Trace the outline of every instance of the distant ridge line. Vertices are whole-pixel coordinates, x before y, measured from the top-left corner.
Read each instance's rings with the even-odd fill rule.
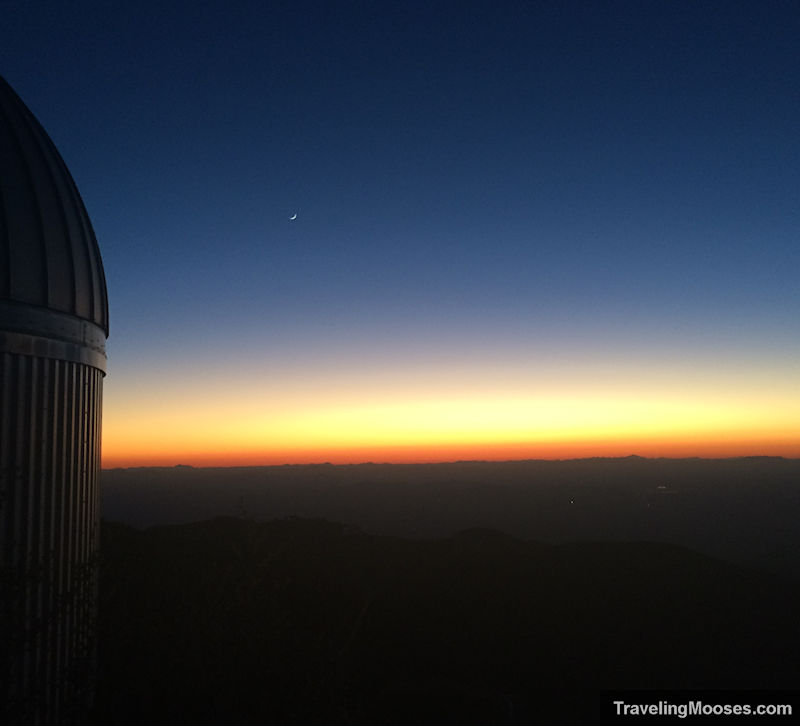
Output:
[[[482,459],[433,462],[356,462],[336,464],[329,462],[311,462],[307,463],[222,465],[199,466],[190,464],[160,465],[148,465],[124,467],[103,467],[101,471],[140,470],[220,470],[306,468],[321,468],[325,467],[338,468],[373,467],[432,467],[460,465],[492,465],[546,463],[552,464],[590,462],[632,462],[636,461],[647,462],[697,462],[701,461],[714,462],[728,461],[732,462],[759,461],[798,461],[798,459],[772,455],[755,455],[724,457],[644,457],[634,454],[625,456],[613,457],[596,456],[592,457],[580,457],[565,459],[517,459],[495,460]]]

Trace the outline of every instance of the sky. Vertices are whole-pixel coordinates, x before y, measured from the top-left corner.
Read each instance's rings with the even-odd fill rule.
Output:
[[[0,0],[0,71],[43,124],[70,168],[94,224],[107,276],[111,323],[104,397],[103,466],[262,464],[611,456],[800,456],[800,28],[800,7],[793,1],[461,2],[100,2],[40,3]]]

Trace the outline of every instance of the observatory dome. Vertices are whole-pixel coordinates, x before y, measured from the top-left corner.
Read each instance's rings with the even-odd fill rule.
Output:
[[[98,475],[100,467],[103,381],[106,367],[105,341],[108,333],[108,304],[102,261],[90,221],[75,184],[52,141],[16,93],[0,77],[0,584],[0,701],[4,714],[3,723],[12,725],[88,723],[95,680],[98,545],[100,501]]]
[[[105,369],[105,339],[108,334],[108,305],[105,278],[98,246],[90,221],[73,179],[55,146],[31,112],[4,79],[0,76],[0,337],[15,332],[27,338],[40,337],[59,349],[57,356],[75,359]],[[34,354],[50,356],[40,345]]]

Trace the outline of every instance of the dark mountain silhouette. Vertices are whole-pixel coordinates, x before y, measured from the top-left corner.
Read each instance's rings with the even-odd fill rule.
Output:
[[[489,527],[521,538],[553,543],[581,540],[656,541],[685,546],[716,557],[800,577],[800,460],[760,457],[714,460],[692,459],[646,459],[634,456],[622,459],[591,459],[567,461],[471,462],[417,465],[368,464],[347,466],[318,465],[236,468],[230,469],[154,468],[102,471],[103,516],[136,526],[187,523],[224,515],[265,520],[291,515],[345,522],[373,533],[415,538],[445,537],[472,527]]]
[[[153,527],[142,531],[106,521],[102,534],[100,675],[95,719],[102,724],[181,723],[459,723],[494,724],[528,723],[555,708],[564,722],[588,723],[600,688],[794,688],[800,685],[798,608],[800,596],[796,582],[729,564],[677,546],[644,542],[580,542],[558,545],[526,541],[484,527],[433,540],[411,540],[368,534],[354,526],[294,517],[261,523],[232,517],[191,524]]]

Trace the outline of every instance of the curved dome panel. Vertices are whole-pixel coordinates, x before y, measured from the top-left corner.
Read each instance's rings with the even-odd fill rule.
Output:
[[[63,160],[47,134],[31,112],[6,82],[0,76],[0,301],[22,304],[66,314],[98,325],[108,336],[108,305],[105,278],[98,246],[89,218],[74,182]]]

